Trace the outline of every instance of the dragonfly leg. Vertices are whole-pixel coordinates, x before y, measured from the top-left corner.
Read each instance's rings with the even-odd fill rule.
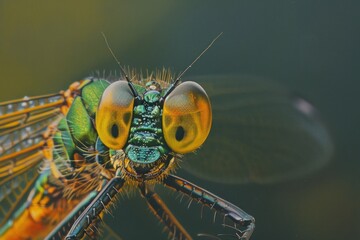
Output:
[[[106,207],[111,203],[115,196],[121,189],[125,182],[126,181],[117,174],[116,176],[112,178],[96,196],[88,206],[81,214],[74,223],[65,239],[68,240],[77,240],[82,238],[86,233],[86,229],[99,218],[99,216],[103,211],[107,211]]]
[[[159,196],[159,195],[148,188],[149,187],[144,184],[140,184],[139,187],[142,195],[146,200],[148,204],[149,207],[156,216],[163,222],[170,232],[171,236],[172,234],[173,239],[190,240],[192,239],[188,232],[186,230],[176,218],[163,201]]]
[[[171,188],[184,194],[210,208],[215,210],[215,211],[223,214],[227,218],[231,220],[235,225],[236,234],[234,236],[240,239],[249,240],[255,228],[255,219],[240,208],[208,191],[199,187],[192,183],[185,180],[174,175],[169,175],[162,181],[166,186]],[[241,226],[243,230],[241,230],[236,226]]]
[[[96,191],[92,191],[92,192],[88,194],[88,196],[77,205],[75,209],[73,209],[69,215],[59,223],[55,229],[44,239],[46,240],[62,240],[66,234],[67,234],[71,227],[74,222],[91,202],[96,196],[99,193]]]

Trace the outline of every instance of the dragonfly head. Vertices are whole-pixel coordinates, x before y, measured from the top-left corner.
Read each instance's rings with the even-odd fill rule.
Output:
[[[191,152],[200,147],[208,136],[211,126],[211,109],[209,99],[201,86],[194,82],[185,82],[178,85],[169,92],[161,89],[160,84],[153,80],[147,83],[144,87],[136,86],[129,87],[129,82],[119,81],[111,84],[104,92],[100,101],[96,117],[96,125],[100,140],[110,149],[124,151],[123,167],[127,173],[136,178],[154,178],[169,170],[173,164],[175,156]],[[137,98],[132,94],[132,89],[140,89],[142,94]]]

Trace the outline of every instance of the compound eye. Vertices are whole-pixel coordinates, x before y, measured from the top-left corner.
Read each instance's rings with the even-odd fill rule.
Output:
[[[127,141],[129,133],[131,123],[134,104],[134,97],[128,84],[128,82],[124,81],[117,81],[108,86],[103,93],[97,110],[96,117],[96,127],[100,138],[103,143],[108,147],[115,150],[122,149],[125,145]]]
[[[212,120],[212,115],[210,101],[204,89],[198,84],[194,82],[188,81],[177,86],[167,97],[164,102],[162,122],[164,138],[169,147],[176,153],[185,154],[194,151],[202,145],[206,139],[210,131]]]

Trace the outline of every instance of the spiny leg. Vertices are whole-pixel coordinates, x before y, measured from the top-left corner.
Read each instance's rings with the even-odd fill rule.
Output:
[[[85,210],[77,219],[74,223],[67,236],[66,235],[66,240],[77,240],[82,238],[86,233],[86,229],[94,222],[98,219],[100,214],[104,211],[107,211],[106,206],[110,204],[113,199],[114,199],[116,194],[120,191],[125,182],[125,180],[119,176],[120,174],[118,171],[115,176],[109,181]]]
[[[255,227],[255,219],[251,216],[238,207],[231,203],[217,196],[206,190],[199,187],[194,184],[187,181],[174,175],[169,175],[162,181],[166,186],[183,193],[193,199],[209,207],[209,208],[221,213],[227,218],[231,220],[235,225],[234,230],[236,230],[234,237],[241,239],[250,239]],[[244,230],[241,230],[236,227],[237,224],[244,228]]]
[[[75,209],[73,209],[69,215],[59,223],[55,229],[44,239],[46,240],[62,240],[66,235],[75,221],[80,215],[96,196],[97,196],[98,192],[94,191],[90,193],[89,193],[87,197],[78,204]]]
[[[192,239],[188,232],[186,230],[176,218],[168,208],[166,205],[159,196],[158,194],[150,190],[146,184],[140,184],[139,187],[142,195],[146,200],[149,206],[152,211],[165,225],[173,236],[173,239],[183,239],[190,240]]]

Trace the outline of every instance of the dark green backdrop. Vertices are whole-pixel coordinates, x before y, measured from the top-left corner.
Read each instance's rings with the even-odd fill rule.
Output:
[[[165,66],[178,72],[185,68],[202,49],[220,32],[225,33],[197,64],[191,70],[187,75],[212,74],[250,74],[275,80],[310,100],[318,107],[334,138],[336,153],[332,161],[320,171],[302,178],[272,185],[257,185],[229,186],[202,181],[193,176],[187,176],[192,180],[232,201],[256,217],[257,226],[253,239],[304,239],[360,239],[360,173],[359,126],[360,121],[359,100],[359,28],[359,7],[356,1],[324,0],[299,0],[175,1],[39,1],[1,0],[0,5],[0,101],[31,95],[55,92],[65,88],[72,82],[86,76],[95,70],[113,70],[118,68],[108,51],[100,32],[105,32],[114,51],[123,63],[140,69],[153,69]],[[120,213],[111,220],[112,224],[124,239],[165,239],[166,235],[161,233],[162,227],[150,214],[142,200],[125,200],[117,208]],[[185,211],[187,216],[191,216],[192,211],[175,205],[176,211]],[[193,232],[198,226],[190,226]]]

